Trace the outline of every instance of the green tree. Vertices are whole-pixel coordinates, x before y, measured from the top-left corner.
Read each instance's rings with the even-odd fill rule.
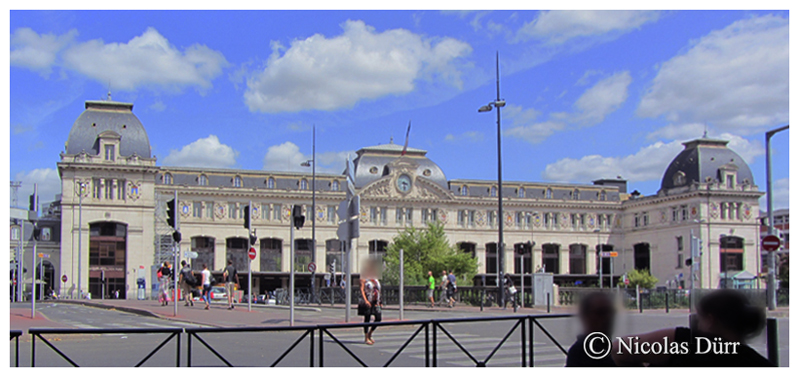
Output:
[[[405,285],[427,285],[427,272],[431,270],[438,279],[442,270],[452,270],[461,283],[469,283],[477,272],[478,266],[477,258],[461,251],[449,243],[442,224],[437,222],[428,224],[427,228],[420,228],[408,227],[393,238],[392,242],[388,247],[384,260],[386,268],[383,274],[383,280],[388,285],[399,285],[399,252],[402,248],[404,252],[404,267]]]
[[[789,254],[787,253],[782,256],[779,263],[778,272],[778,278],[780,281],[780,288],[789,290]]]
[[[645,269],[640,270],[630,270],[626,274],[630,284],[626,285],[622,276],[619,281],[619,286],[630,287],[636,287],[637,285],[641,288],[647,289],[651,289],[655,286],[658,281],[658,279],[650,274],[649,270]]]

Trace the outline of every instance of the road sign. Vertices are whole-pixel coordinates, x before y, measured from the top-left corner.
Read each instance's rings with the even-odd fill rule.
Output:
[[[601,257],[607,258],[612,257],[618,257],[618,252],[613,251],[611,252],[601,252]]]
[[[248,257],[251,259],[249,260],[254,260],[256,257],[256,251],[254,247],[251,247],[248,252]]]
[[[67,275],[62,275],[61,279],[63,283],[66,283],[68,279]]]
[[[309,272],[315,272],[317,267],[315,263],[314,262],[310,262],[307,267]]]
[[[50,258],[50,255],[48,254],[42,253],[38,253],[38,257],[41,258]]]
[[[778,250],[780,248],[781,242],[777,236],[773,235],[766,235],[762,240],[761,247],[766,251],[770,252]]]
[[[194,251],[185,251],[184,254],[185,258],[191,259],[195,259],[198,258],[198,253]]]
[[[614,251],[610,252],[610,257],[618,257],[618,253],[619,252]]]

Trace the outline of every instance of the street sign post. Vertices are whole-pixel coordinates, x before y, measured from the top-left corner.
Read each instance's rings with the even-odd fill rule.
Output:
[[[198,257],[198,253],[194,251],[185,251],[184,254],[185,258],[190,259],[195,259]],[[143,269],[143,267],[140,268]]]
[[[255,259],[256,257],[256,251],[254,247],[250,247],[249,251],[248,252],[248,256],[251,261]]]

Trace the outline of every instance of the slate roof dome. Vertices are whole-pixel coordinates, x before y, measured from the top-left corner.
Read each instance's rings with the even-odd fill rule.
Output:
[[[704,138],[698,139],[683,143],[685,149],[676,156],[667,168],[662,179],[661,191],[692,185],[694,182],[699,184],[716,181],[725,183],[726,177],[722,177],[723,172],[735,172],[736,185],[754,185],[753,176],[748,164],[735,152],[727,147],[728,141]]]
[[[151,158],[151,150],[149,140],[143,125],[132,112],[133,104],[120,102],[99,100],[101,101],[86,101],[84,111],[76,120],[69,134],[66,146],[66,153],[70,155],[79,154],[84,151],[88,154],[99,154],[98,136],[105,131],[112,131],[120,135],[119,156],[127,157],[134,154],[143,158]]]
[[[356,152],[358,156],[354,161],[354,183],[357,188],[361,188],[389,173],[389,169],[388,164],[399,158],[404,146],[392,143],[362,148]],[[416,172],[418,176],[423,177],[436,183],[444,188],[448,187],[447,181],[444,173],[438,165],[425,156],[427,152],[426,150],[408,147],[406,151],[405,157],[411,159],[419,165]]]

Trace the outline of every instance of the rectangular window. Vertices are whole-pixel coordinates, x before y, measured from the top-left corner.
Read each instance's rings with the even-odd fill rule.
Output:
[[[494,211],[490,210],[488,211],[487,212],[487,218],[489,227],[494,228],[495,226],[495,215]]]
[[[677,222],[679,218],[679,214],[678,209],[677,207],[673,207],[672,210],[672,222]]]
[[[387,225],[388,209],[388,207],[384,207],[380,208],[380,214],[381,224],[383,225]]]
[[[270,209],[270,205],[265,203],[264,203],[262,204],[261,205],[261,214],[262,220],[266,221],[270,220],[270,216],[271,214]]]
[[[733,189],[735,185],[734,184],[734,175],[729,174],[727,175],[726,176],[726,180],[727,186],[729,189]]]
[[[214,216],[214,202],[212,201],[207,201],[205,205],[205,213],[206,213],[205,217],[208,219],[213,220]]]
[[[336,215],[337,217],[336,210],[336,206],[328,206],[327,209],[327,219],[328,223],[332,224],[336,224]]]
[[[239,218],[241,219],[245,219],[245,216],[244,211],[246,206],[249,206],[249,204],[243,203],[239,205]]]
[[[585,220],[586,216],[585,214],[580,214],[579,217],[579,225],[581,229],[585,228],[586,224]]]
[[[574,230],[575,229],[579,227],[578,221],[578,217],[577,214],[570,214],[570,218],[571,224]]]
[[[109,200],[113,200],[114,198],[114,194],[113,179],[105,179],[105,199]]]
[[[638,213],[635,213],[634,216],[634,227],[639,227],[640,225],[640,217]]]
[[[525,224],[528,229],[532,228],[533,223],[532,218],[532,214],[526,212],[525,219]]]
[[[436,222],[438,219],[438,210],[436,209],[431,209],[430,214],[430,222]]]
[[[126,196],[125,194],[126,192],[126,181],[124,180],[118,180],[117,183],[117,198],[121,200],[125,200]]]
[[[228,218],[231,219],[237,219],[237,213],[236,204],[234,203],[229,203],[228,208]]]
[[[413,225],[413,208],[410,207],[405,209],[406,213],[405,216],[405,220],[407,225]]]
[[[558,213],[553,213],[552,218],[552,224],[553,228],[558,229],[560,228],[559,224],[559,220],[560,214]]]
[[[682,221],[686,221],[688,218],[688,208],[686,205],[682,205],[684,206],[681,206],[681,219]]]
[[[467,215],[468,217],[468,221],[469,227],[474,227],[475,225],[475,212],[474,210],[470,210]]]
[[[422,224],[426,224],[428,223],[429,211],[427,208],[423,208],[422,210],[421,208],[421,220]]]
[[[96,199],[101,199],[102,197],[102,184],[103,180],[102,179],[98,179],[94,178],[96,179],[92,179],[92,188],[93,198]]]
[[[649,216],[647,212],[646,212],[642,214],[643,222],[642,220],[643,226],[647,226],[649,223]]]
[[[683,251],[684,249],[684,244],[683,237],[681,236],[677,236],[679,237],[676,237],[677,246],[677,250],[679,251]]]
[[[681,252],[677,253],[677,262],[676,269],[681,269],[683,266],[684,262],[683,253],[679,253]]]
[[[196,218],[201,218],[203,217],[202,206],[202,202],[196,201],[194,202],[193,203],[193,217]]]
[[[524,224],[523,219],[523,213],[521,212],[516,212],[515,217],[515,223],[517,228],[523,228]]]
[[[396,223],[398,224],[402,224],[403,222],[404,212],[403,208],[399,207],[397,208],[396,209]]]
[[[376,207],[371,207],[370,210],[370,222],[373,224],[377,224],[378,222],[378,208]]]
[[[465,210],[459,210],[458,213],[458,217],[457,221],[458,225],[463,226],[465,225]]]
[[[273,220],[276,221],[280,222],[282,219],[282,205],[280,204],[273,204],[272,208],[273,214]]]
[[[106,145],[105,148],[105,160],[108,161],[114,161],[115,159],[115,146],[113,145]]]

